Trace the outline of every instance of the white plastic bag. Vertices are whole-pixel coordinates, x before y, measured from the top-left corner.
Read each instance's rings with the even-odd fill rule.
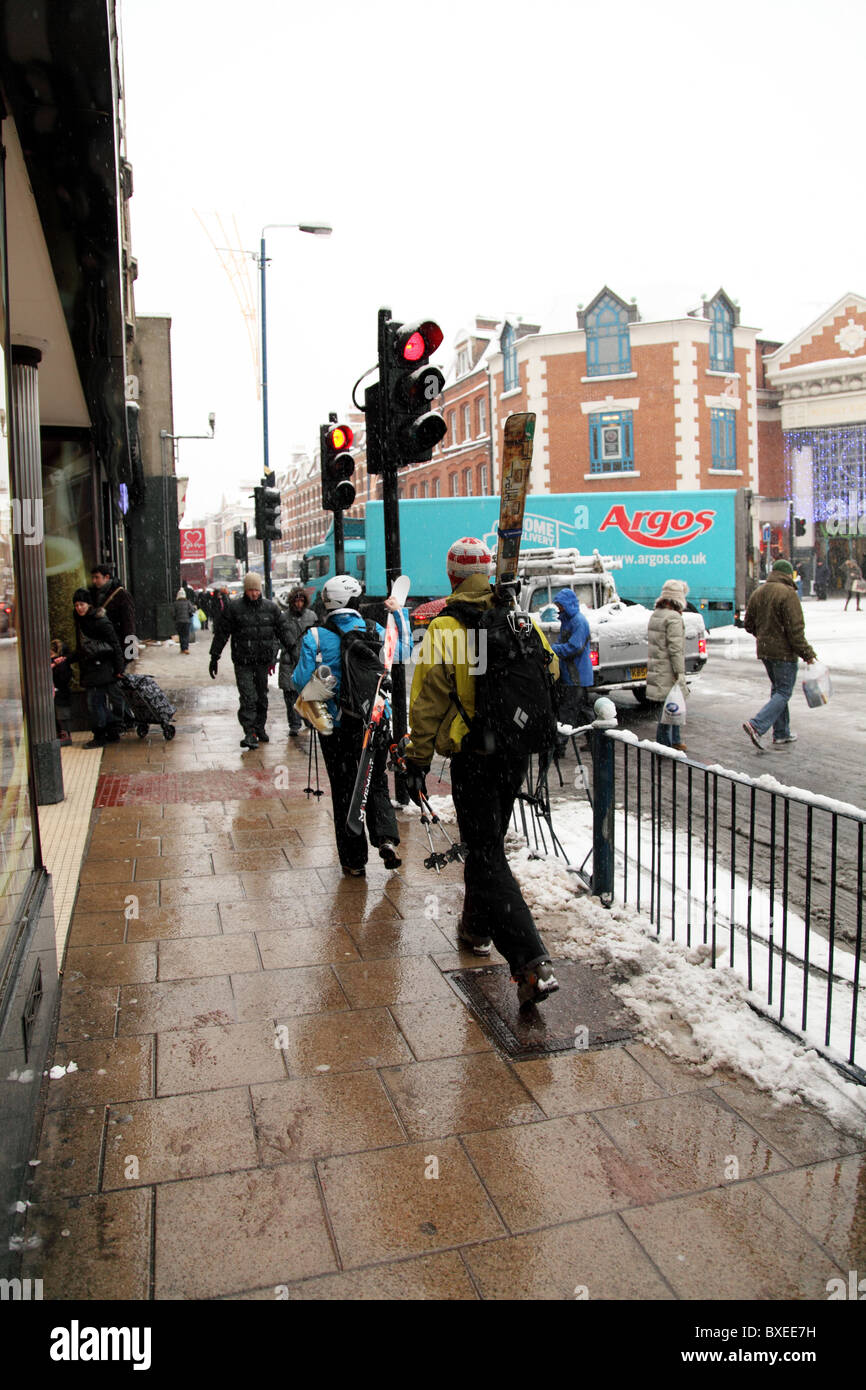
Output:
[[[686,701],[685,694],[681,686],[677,683],[672,688],[663,703],[662,712],[660,722],[664,725],[683,725],[686,721]]]
[[[816,708],[827,704],[832,696],[832,686],[827,665],[816,661],[805,666],[801,673],[802,688],[807,704],[811,708]]]

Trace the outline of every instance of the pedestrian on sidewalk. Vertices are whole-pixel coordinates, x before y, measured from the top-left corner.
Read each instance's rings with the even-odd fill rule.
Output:
[[[674,686],[679,685],[684,695],[688,694],[685,671],[685,630],[682,614],[686,606],[688,586],[684,581],[670,580],[664,583],[648,625],[648,656],[646,693],[649,701],[664,702]],[[682,741],[681,724],[666,724],[658,721],[655,742],[686,752],[686,746]]]
[[[287,712],[290,736],[297,737],[303,726],[303,722],[294,707],[299,691],[295,689],[292,679],[292,673],[300,658],[301,640],[305,631],[317,623],[316,613],[308,605],[306,591],[301,587],[296,587],[289,593],[285,618],[285,629],[289,638],[289,645],[283,647],[280,657],[278,683],[284,694]]]
[[[321,595],[328,625],[308,627],[301,639],[299,660],[292,673],[293,686],[301,692],[315,672],[318,653],[335,678],[334,694],[326,703],[333,725],[332,732],[318,734],[331,790],[336,847],[343,873],[350,877],[365,877],[369,841],[377,849],[386,869],[397,869],[402,862],[396,852],[400,839],[386,774],[387,749],[383,746],[376,750],[365,816],[366,835],[351,833],[346,823],[359,765],[364,728],[362,720],[351,717],[341,705],[344,677],[343,652],[345,633],[370,631],[356,606],[363,592],[361,584],[350,575],[338,575],[325,583]],[[371,624],[377,643],[383,643],[385,632],[379,624]],[[387,608],[396,610],[396,603],[389,598],[385,602]]]
[[[847,611],[848,605],[853,595],[856,601],[856,611],[860,612],[860,599],[863,592],[863,576],[861,568],[852,557],[844,562],[843,570],[846,592],[846,600],[843,611]]]
[[[554,595],[553,602],[557,607],[560,623],[559,641],[552,644],[552,650],[558,658],[560,675],[557,685],[558,706],[557,711],[558,723],[575,727],[579,725],[587,690],[593,686],[593,672],[590,648],[590,630],[587,618],[581,613],[578,598],[572,589],[564,588]],[[558,757],[564,753],[568,745],[568,736],[559,736],[556,751]]]
[[[819,601],[826,601],[828,596],[828,588],[831,577],[830,569],[825,559],[821,559],[816,562],[814,580],[816,596]]]
[[[87,705],[91,720],[92,740],[84,747],[97,748],[119,740],[119,728],[112,707],[112,694],[119,694],[116,684],[124,670],[123,654],[115,629],[102,608],[92,605],[89,591],[82,588],[75,591],[73,598],[77,640],[73,661],[78,665],[80,684],[86,690]]]
[[[174,619],[178,634],[182,654],[189,654],[189,637],[190,625],[195,609],[193,603],[187,598],[185,590],[181,587],[177,593],[174,605]]]
[[[744,620],[745,630],[757,638],[757,657],[762,660],[771,683],[771,698],[754,717],[743,724],[743,729],[757,748],[763,750],[762,738],[772,726],[774,747],[795,742],[798,736],[790,730],[788,705],[796,680],[798,656],[810,664],[818,658],[805,637],[805,623],[802,606],[793,579],[793,567],[787,560],[777,559],[765,583],[754,592],[749,601]]]
[[[240,747],[255,750],[261,742],[270,742],[266,727],[268,712],[268,676],[275,670],[279,649],[288,639],[285,627],[285,616],[274,601],[263,598],[261,576],[248,572],[244,579],[244,595],[228,602],[221,621],[216,628],[210,650],[209,675],[216,679],[219,658],[227,642],[231,637],[231,654],[239,696],[238,718],[245,732]]]
[[[134,601],[129,593],[114,576],[110,566],[106,564],[94,566],[91,572],[91,592],[90,601],[95,608],[101,608],[115,630],[123,657],[123,670],[128,663],[137,659],[136,618]]]
[[[493,944],[508,961],[521,1005],[542,1001],[558,987],[549,954],[508,864],[504,843],[516,795],[526,776],[529,756],[484,751],[483,731],[473,730],[480,737],[469,737],[476,706],[474,668],[470,668],[466,625],[449,609],[452,604],[471,605],[482,612],[494,606],[494,594],[488,578],[492,557],[481,539],[466,537],[453,544],[447,554],[446,569],[452,592],[442,613],[431,622],[423,642],[413,678],[409,714],[411,730],[406,750],[407,783],[410,797],[419,805],[434,752],[451,758],[451,787],[461,838],[468,851],[464,866],[464,901],[458,925],[458,940],[477,956],[489,956]],[[558,661],[551,651],[551,675],[558,676]],[[539,630],[543,647],[552,650]]]

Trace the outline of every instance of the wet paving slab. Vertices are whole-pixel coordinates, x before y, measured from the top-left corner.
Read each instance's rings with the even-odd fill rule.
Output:
[[[494,954],[484,965],[460,950],[455,931],[463,893],[459,865],[435,875],[422,868],[427,846],[416,817],[398,811],[404,866],[388,874],[372,850],[366,879],[348,880],[339,873],[329,795],[308,797],[307,739],[287,740],[282,696],[271,701],[272,742],[254,755],[241,751],[230,662],[215,684],[169,688],[178,711],[176,739],[164,745],[159,729],[106,750],[66,960],[55,1063],[78,1068],[51,1081],[26,1227],[40,1243],[26,1254],[24,1274],[45,1279],[48,1298],[250,1299],[367,1300],[821,1298],[828,1278],[866,1264],[863,1135],[844,1134],[810,1106],[780,1106],[732,1071],[691,1065],[651,1047],[600,971],[578,961],[556,962],[560,990],[540,1007],[520,1012],[507,966]]]

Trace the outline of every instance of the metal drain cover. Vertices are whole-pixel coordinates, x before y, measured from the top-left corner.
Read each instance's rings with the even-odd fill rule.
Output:
[[[518,1007],[516,985],[511,981],[509,967],[502,965],[446,972],[458,992],[476,1016],[482,1028],[495,1044],[511,1058],[522,1060],[578,1049],[597,1049],[631,1040],[637,1029],[638,1021],[612,993],[600,974],[587,965],[565,960],[553,962],[560,989],[539,1006],[522,1011]]]

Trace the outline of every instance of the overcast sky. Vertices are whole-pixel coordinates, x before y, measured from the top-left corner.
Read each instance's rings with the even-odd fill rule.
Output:
[[[132,242],[139,262],[136,311],[171,314],[175,433],[206,434],[208,412],[217,413],[215,441],[180,443],[180,472],[191,478],[186,521],[197,519],[262,472],[261,408],[247,322],[212,242],[257,253],[263,225],[317,219],[334,225],[330,239],[277,228],[266,232],[270,462],[279,467],[295,445],[312,453],[329,410],[346,413],[354,381],[376,361],[376,311],[386,305],[397,319],[436,318],[446,337],[437,359],[445,369],[455,336],[477,314],[515,313],[551,332],[576,327],[575,311],[606,283],[650,319],[678,317],[721,286],[741,305],[741,322],[785,342],[848,291],[866,293],[863,69],[866,17],[864,0],[616,0],[458,0],[421,4],[398,0],[119,0],[125,72],[127,154],[133,167]],[[257,266],[249,256],[244,263],[257,310]]]

